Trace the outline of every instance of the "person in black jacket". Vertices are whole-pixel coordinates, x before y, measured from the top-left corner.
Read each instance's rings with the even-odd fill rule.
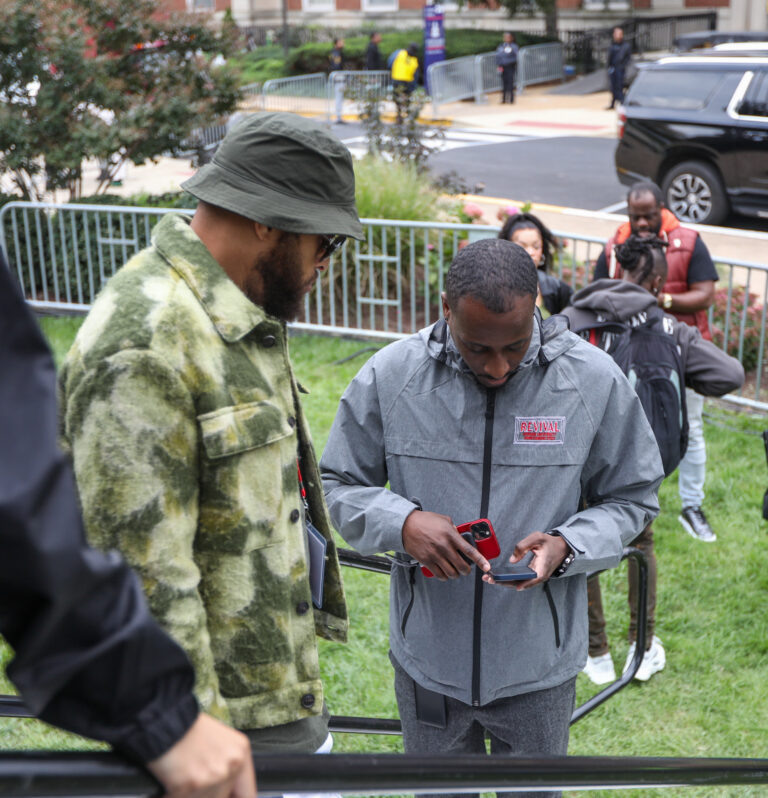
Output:
[[[256,791],[250,748],[245,736],[200,712],[193,691],[195,675],[184,653],[150,617],[138,578],[115,553],[100,553],[86,545],[72,471],[68,461],[58,447],[54,364],[46,342],[22,298],[0,250],[0,632],[16,653],[7,671],[29,709],[45,721],[74,732],[108,742],[122,754],[145,765],[161,782],[170,796],[217,798],[254,798]]]
[[[539,293],[536,304],[550,315],[559,313],[569,304],[573,289],[567,283],[547,272],[553,267],[554,252],[557,246],[555,237],[542,221],[532,213],[520,212],[516,211],[508,215],[503,225],[498,237],[520,245],[526,250],[536,265],[539,284]]]
[[[503,42],[497,47],[496,54],[496,63],[498,71],[501,75],[502,79],[502,103],[514,103],[515,76],[516,72],[519,50],[514,34],[506,31],[503,35]]]
[[[370,35],[368,44],[365,55],[365,69],[369,71],[382,70],[386,68],[379,49],[379,45],[382,39],[381,34],[374,31]]]
[[[572,329],[610,354],[615,337],[610,328],[592,326],[615,321],[635,327],[646,323],[653,313],[661,314],[657,299],[663,290],[667,277],[666,242],[656,237],[631,236],[616,248],[616,256],[623,268],[622,279],[600,279],[574,294],[571,306],[563,311]],[[663,329],[678,349],[686,385],[705,396],[721,396],[742,386],[745,378],[743,367],[738,361],[704,338],[697,328],[679,321],[673,315],[663,314]],[[634,678],[645,682],[665,667],[666,655],[662,641],[655,634],[657,572],[652,528],[649,524],[632,543],[645,554],[648,566],[648,585],[646,639],[646,651]],[[588,580],[589,653],[585,672],[595,684],[604,684],[614,680],[615,672],[607,638],[598,574]],[[630,616],[629,636],[630,648],[623,671],[629,668],[634,657],[637,633],[637,604],[638,578],[635,564],[631,561],[628,568]]]
[[[608,73],[612,98],[608,109],[612,109],[616,103],[621,104],[624,98],[624,83],[626,70],[631,58],[631,45],[624,40],[623,28],[617,27],[613,31],[613,41],[608,52]]]

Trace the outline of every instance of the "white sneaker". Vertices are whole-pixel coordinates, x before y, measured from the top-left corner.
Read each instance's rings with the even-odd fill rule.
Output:
[[[661,641],[658,637],[654,635],[650,649],[646,650],[638,670],[634,676],[635,679],[642,681],[647,681],[656,673],[660,671],[665,667],[666,659],[665,651]],[[629,669],[635,654],[636,644],[633,642],[630,646],[623,672],[626,673]]]
[[[588,656],[587,661],[583,671],[594,684],[600,685],[609,683],[616,679],[614,664],[610,652],[597,657]]]

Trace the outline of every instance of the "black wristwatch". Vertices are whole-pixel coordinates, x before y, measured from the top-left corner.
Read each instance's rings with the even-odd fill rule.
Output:
[[[559,577],[565,574],[575,559],[576,555],[572,548],[568,545],[568,552],[563,560],[553,572],[551,577]],[[551,532],[547,534],[554,536],[562,537],[558,532]]]

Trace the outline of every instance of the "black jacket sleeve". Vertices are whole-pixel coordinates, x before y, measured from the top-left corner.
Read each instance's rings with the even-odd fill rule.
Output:
[[[592,278],[592,282],[597,280],[606,278],[609,276],[605,248],[601,252],[597,259]]]
[[[16,652],[8,671],[28,707],[46,721],[75,732],[109,742],[127,756],[146,762],[162,754],[184,735],[199,714],[193,693],[194,673],[183,651],[158,627],[149,614],[138,579],[117,555],[100,553],[86,545],[72,473],[67,459],[58,448],[54,363],[45,341],[23,300],[0,252],[0,631]]]
[[[678,321],[667,314],[674,326],[676,341],[683,355],[686,385],[704,396],[721,396],[738,389],[743,385],[745,378],[743,366],[736,358],[730,356],[711,342],[704,339],[697,328]]]

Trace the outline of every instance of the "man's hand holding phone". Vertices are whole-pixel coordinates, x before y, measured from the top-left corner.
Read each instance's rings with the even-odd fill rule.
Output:
[[[528,566],[537,573],[537,577],[521,581],[496,582],[489,573],[483,575],[482,579],[490,584],[502,584],[520,591],[542,583],[547,580],[563,561],[570,550],[568,544],[562,536],[550,535],[540,532],[533,532],[516,545],[509,563],[517,563],[529,552],[533,552],[534,556]]]
[[[490,563],[477,549],[461,536],[450,518],[441,514],[416,510],[407,517],[402,530],[402,540],[405,551],[430,571],[439,580],[453,579],[470,573],[472,564],[477,565],[484,572],[490,571]]]

